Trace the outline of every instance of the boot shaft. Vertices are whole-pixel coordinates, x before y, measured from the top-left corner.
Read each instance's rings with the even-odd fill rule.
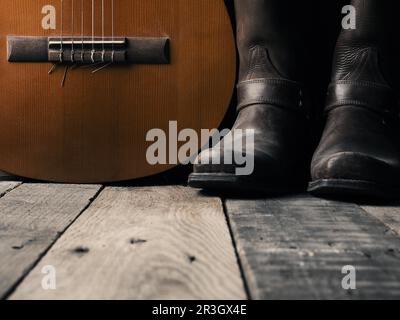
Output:
[[[237,28],[237,43],[240,59],[239,81],[252,80],[258,78],[269,78],[279,76],[290,80],[301,81],[304,73],[304,60],[306,56],[305,22],[309,17],[310,1],[274,0],[235,0],[235,8]],[[272,64],[273,68],[268,64]]]

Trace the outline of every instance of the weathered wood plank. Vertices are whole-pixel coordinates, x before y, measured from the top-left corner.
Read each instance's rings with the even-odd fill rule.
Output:
[[[383,223],[390,229],[400,235],[400,204],[396,206],[391,205],[387,206],[381,205],[383,206],[377,206],[365,205],[361,206],[367,213],[378,219]]]
[[[100,186],[61,185],[51,184],[23,184],[0,199],[0,297],[6,296],[15,285],[38,260],[41,256],[84,209],[99,190]]]
[[[0,198],[4,196],[6,194],[22,184],[21,182],[9,181],[0,181]]]
[[[226,220],[220,199],[203,197],[196,191],[183,187],[129,188],[119,188],[111,187],[105,189],[86,211],[57,242],[17,290],[12,299],[181,299],[239,299],[246,298]],[[57,290],[51,291],[42,290],[40,285],[42,277],[41,270],[46,265],[55,266],[57,274]]]
[[[400,298],[400,239],[388,230],[377,220],[367,215],[359,206],[355,205],[318,199],[308,196],[300,196],[277,199],[250,201],[228,200],[226,204],[245,275],[253,298],[258,299],[329,299]],[[357,291],[345,291],[342,286],[342,268],[347,265],[356,267]]]

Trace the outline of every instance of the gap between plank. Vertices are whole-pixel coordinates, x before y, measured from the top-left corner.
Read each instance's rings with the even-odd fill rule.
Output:
[[[0,199],[4,197],[6,195],[19,187],[24,183],[22,182],[16,182],[16,184],[7,190],[4,190],[6,191],[0,193]],[[8,182],[6,181],[0,181],[1,182]]]
[[[387,231],[392,233],[394,237],[400,238],[400,235],[398,231],[388,223],[371,213],[369,212],[368,211],[363,205],[357,204],[359,207],[365,214],[366,215],[373,219],[374,219],[384,226]]]
[[[244,270],[240,256],[238,250],[236,241],[232,227],[230,218],[226,205],[226,200],[225,198],[221,198],[224,213],[227,225],[231,239],[234,250],[236,257],[237,262],[240,273],[242,279],[245,292],[246,295],[248,300],[253,300],[249,286],[248,286]]]
[[[43,251],[27,270],[5,293],[3,296],[0,296],[0,300],[8,300],[11,295],[16,291],[19,286],[27,277],[30,273],[40,262],[47,254],[55,244],[64,234],[84,213],[98,197],[105,188],[103,184],[91,199],[89,199],[88,203],[72,221],[66,227],[63,231],[59,233],[52,243],[49,245],[47,249]]]

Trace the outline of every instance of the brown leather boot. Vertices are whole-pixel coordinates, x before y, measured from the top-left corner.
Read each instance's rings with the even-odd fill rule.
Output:
[[[309,187],[310,192],[317,195],[338,197],[355,196],[386,198],[400,198],[400,124],[397,93],[394,89],[394,69],[398,59],[392,54],[396,52],[390,48],[393,33],[398,34],[397,18],[392,14],[395,10],[395,1],[355,0],[351,3],[357,9],[357,25],[355,30],[343,30],[338,40],[334,61],[332,82],[329,88],[326,109],[326,127],[320,144],[315,153],[312,163],[312,181]]]
[[[303,99],[303,79],[305,54],[304,49],[302,22],[308,12],[303,2],[287,0],[235,0],[237,24],[237,41],[240,58],[240,71],[238,89],[238,114],[232,131],[254,129],[254,138],[253,151],[243,148],[232,148],[231,143],[226,151],[226,138],[215,147],[201,153],[189,179],[189,186],[207,189],[227,190],[264,191],[271,193],[280,193],[306,187],[308,131],[307,114]],[[254,171],[249,175],[238,175],[237,170],[240,165],[234,162],[230,164],[224,156],[225,151],[230,155],[245,154],[254,158]],[[245,131],[242,135],[236,136],[234,140],[235,144],[240,140],[244,144],[249,141]]]

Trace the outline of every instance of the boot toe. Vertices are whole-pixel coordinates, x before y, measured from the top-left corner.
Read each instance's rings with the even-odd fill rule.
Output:
[[[382,160],[361,153],[347,152],[341,152],[313,161],[312,170],[312,177],[313,181],[324,180],[348,180],[365,181],[377,183],[388,183],[388,181],[394,181],[397,175],[396,168],[392,165]]]
[[[198,156],[195,161],[194,168],[194,173],[222,173],[233,174],[236,167],[232,161],[225,161],[224,156],[224,151],[217,147],[213,147],[215,148],[208,149],[201,152]]]

